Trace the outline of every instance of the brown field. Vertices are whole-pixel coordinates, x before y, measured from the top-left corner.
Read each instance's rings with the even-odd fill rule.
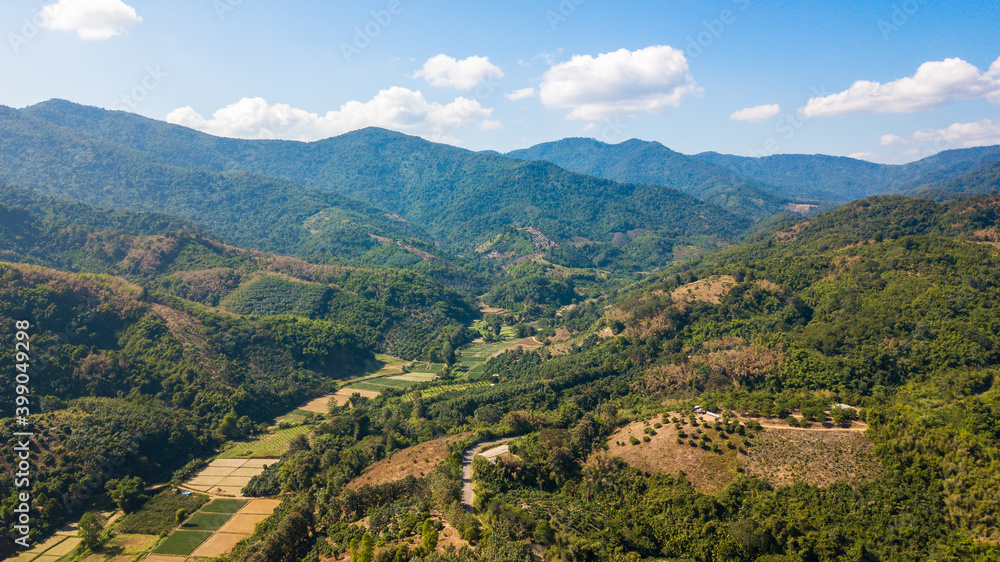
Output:
[[[178,562],[182,561],[186,559],[186,557],[180,556],[176,556],[153,554],[151,554],[143,558],[143,562]]]
[[[238,513],[217,530],[221,533],[252,534],[257,523],[266,519],[270,514],[264,514]]]
[[[326,395],[310,401],[298,407],[299,411],[300,410],[322,414],[327,414],[329,411],[329,401],[335,395]]]
[[[196,557],[216,558],[228,553],[239,541],[249,537],[249,534],[236,534],[216,532],[209,538],[195,549],[191,556]],[[174,558],[171,562],[175,562],[179,559]]]
[[[448,457],[450,444],[465,438],[469,433],[443,438],[424,443],[395,452],[391,457],[383,459],[368,468],[358,477],[348,484],[348,488],[355,489],[365,485],[371,485],[382,484],[396,481],[412,475],[418,478],[425,476],[441,461]]]
[[[131,562],[136,556],[153,548],[159,540],[157,536],[143,535],[116,535],[102,550],[106,552],[91,554],[81,559],[80,562]],[[181,559],[175,558],[170,562],[176,562]]]
[[[682,445],[676,444],[677,434],[672,424],[665,424],[660,429],[656,429],[657,435],[651,437],[650,442],[642,442],[645,427],[652,427],[652,423],[638,421],[620,429],[611,435],[608,444],[608,454],[622,458],[631,466],[650,473],[676,473],[682,470],[697,490],[707,493],[720,491],[736,477],[737,458],[736,451],[724,448],[724,452],[720,454],[689,446],[686,442]],[[716,443],[723,444],[714,430],[703,429]],[[639,445],[632,445],[629,441],[630,435],[640,440]],[[685,430],[690,434],[689,426],[684,426]]]
[[[47,555],[52,555],[61,556],[71,553],[82,541],[82,539],[77,537],[68,537],[57,545],[44,553]]]
[[[342,406],[348,403],[350,396],[355,393],[359,393],[362,397],[371,398],[377,398],[380,394],[375,391],[351,389],[345,388],[337,391],[333,396],[338,406]]]
[[[643,442],[644,430],[660,418],[648,422],[638,421],[618,430],[609,439],[609,455],[620,457],[633,467],[652,473],[676,473],[682,470],[699,491],[711,493],[721,490],[737,476],[739,466],[749,476],[759,477],[776,486],[788,485],[800,481],[819,486],[827,486],[836,481],[855,483],[881,473],[881,467],[872,455],[872,443],[862,434],[868,426],[856,420],[850,427],[833,427],[817,424],[804,428],[792,428],[777,420],[757,419],[764,429],[752,438],[748,432],[749,445],[744,445],[744,436],[729,435],[722,439],[712,428],[696,428],[721,447],[722,454],[690,446],[687,442],[697,430],[686,424],[681,429],[687,434],[682,445],[677,443],[677,432],[672,423],[665,423],[648,442]],[[631,435],[641,443],[633,446],[629,441]],[[725,439],[732,441],[733,448],[725,446]],[[701,417],[699,421],[713,421],[707,417]]]
[[[818,429],[786,428],[767,428],[753,439],[745,457],[741,456],[741,462],[746,468],[746,474],[764,479],[776,486],[784,486],[800,481],[819,486],[827,486],[836,481],[853,483],[873,477],[881,472],[881,467],[872,455],[873,445],[857,428],[847,429],[817,428]]]
[[[261,514],[270,515],[280,504],[282,500],[266,499],[255,499],[241,509],[237,514]]]
[[[206,467],[197,473],[183,485],[187,488],[199,492],[225,496],[242,497],[241,491],[249,482],[252,477],[263,472],[265,464],[273,464],[276,459],[254,459],[235,458],[231,459],[215,459]]]

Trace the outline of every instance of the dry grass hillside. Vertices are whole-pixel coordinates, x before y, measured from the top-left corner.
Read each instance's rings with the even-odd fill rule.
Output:
[[[713,418],[705,416],[697,417],[698,425],[693,427],[680,413],[669,413],[664,417],[634,422],[616,431],[608,440],[608,454],[622,458],[631,466],[650,473],[672,473],[683,472],[698,490],[707,493],[716,493],[734,480],[739,473],[763,479],[776,486],[787,485],[800,481],[819,486],[827,486],[837,481],[855,483],[876,476],[882,469],[874,458],[872,444],[864,435],[865,426],[861,424],[846,428],[815,425],[805,428],[783,427],[779,421],[773,420],[757,430],[747,429],[746,420],[736,420],[742,429],[733,424],[729,428],[717,426]]]
[[[446,459],[450,453],[450,445],[467,437],[471,434],[465,433],[458,435],[442,438],[397,451],[389,457],[385,458],[370,466],[359,476],[350,482],[347,487],[353,489],[357,489],[363,486],[383,484],[400,480],[411,475],[417,478],[425,476],[440,462]]]

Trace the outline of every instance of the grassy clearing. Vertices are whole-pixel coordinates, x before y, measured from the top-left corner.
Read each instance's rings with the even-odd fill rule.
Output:
[[[196,531],[180,530],[173,533],[160,544],[152,553],[159,554],[185,556],[190,555],[197,547],[211,536],[213,532],[205,531]]]
[[[207,502],[208,497],[200,494],[182,495],[169,490],[160,493],[147,502],[139,511],[125,516],[117,526],[115,531],[125,534],[133,534],[156,535],[176,527],[176,512],[180,509],[184,509],[189,513],[196,511]]]
[[[190,518],[181,525],[181,530],[206,531],[214,531],[219,528],[232,517],[232,513],[213,513],[199,512]]]
[[[232,514],[237,512],[248,503],[247,500],[225,499],[217,499],[204,506],[200,511],[204,513],[215,513]]]
[[[280,457],[287,449],[287,444],[296,436],[310,432],[310,426],[297,426],[291,428],[279,430],[259,437],[253,441],[245,442],[236,442],[217,457],[221,459],[238,458],[259,458]]]
[[[101,551],[89,554],[77,561],[80,562],[117,562],[125,560],[134,560],[140,555],[153,548],[158,540],[157,536],[141,535],[120,534],[115,536],[102,546]]]

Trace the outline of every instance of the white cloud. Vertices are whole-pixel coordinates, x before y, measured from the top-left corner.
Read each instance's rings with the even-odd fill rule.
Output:
[[[42,26],[49,29],[75,31],[80,38],[88,40],[103,40],[119,35],[127,28],[142,22],[142,18],[138,16],[135,10],[120,0],[60,0],[41,8]]]
[[[497,66],[491,63],[487,57],[472,56],[462,60],[457,60],[444,54],[440,54],[427,60],[421,69],[415,72],[413,77],[426,79],[431,85],[438,87],[449,87],[464,90],[471,89],[488,79],[501,79],[504,75],[503,71]]]
[[[503,94],[507,99],[514,101],[534,97],[535,93],[536,93],[535,88],[531,87],[519,89],[509,93]]]
[[[370,126],[381,127],[442,142],[457,143],[448,133],[469,124],[478,122],[486,130],[498,126],[499,122],[487,121],[493,110],[484,107],[477,101],[460,97],[447,104],[429,103],[420,92],[398,87],[381,91],[368,102],[351,101],[321,116],[286,104],[268,104],[263,98],[245,98],[214,113],[211,119],[206,119],[190,107],[177,108],[166,117],[167,122],[192,128],[218,136],[258,139],[282,139],[311,141],[329,137]]]
[[[935,143],[939,145],[968,148],[966,147],[984,146],[1000,144],[1000,119],[993,120],[985,119],[980,121],[967,123],[956,123],[941,129],[928,129],[918,130],[906,138],[891,134],[883,135],[880,142],[885,146],[920,143]]]
[[[540,90],[540,99],[547,107],[572,108],[566,119],[598,120],[640,113],[661,113],[680,104],[685,95],[702,93],[691,75],[683,51],[667,46],[653,46],[636,51],[621,50],[596,56],[576,55],[569,61],[552,66],[544,75]]]
[[[750,107],[734,112],[728,117],[732,120],[739,121],[756,122],[775,117],[781,113],[779,104],[769,104]]]
[[[480,122],[479,126],[480,130],[485,131],[500,129],[503,125],[501,121],[484,119]]]
[[[853,113],[906,113],[922,111],[938,107],[956,99],[986,98],[995,103],[1000,103],[1000,58],[984,73],[970,63],[957,58],[950,58],[943,61],[924,62],[912,77],[907,77],[883,84],[871,81],[857,81],[848,90],[828,96],[811,98],[799,111],[804,117],[831,116]]]
[[[850,158],[867,161],[873,161],[879,157],[879,155],[875,153],[867,152],[856,152],[858,153],[853,153],[847,156]]]

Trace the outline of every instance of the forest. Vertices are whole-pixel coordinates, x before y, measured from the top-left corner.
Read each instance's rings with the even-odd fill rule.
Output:
[[[141,535],[161,547],[209,497],[170,492],[240,450],[261,463],[239,494],[281,503],[216,560],[227,562],[655,561],[850,561],[1000,560],[1000,266],[1000,207],[992,147],[951,151],[899,167],[844,162],[834,157],[780,157],[751,162],[714,154],[687,156],[637,141],[589,148],[588,177],[533,158],[571,159],[581,140],[571,139],[509,156],[475,153],[373,128],[314,143],[259,142],[217,138],[131,115],[56,101],[23,110],[0,109],[0,329],[0,365],[31,364],[30,419],[37,459],[31,484],[32,542],[41,542],[69,522],[80,522],[82,543],[65,561],[113,558],[108,540]],[[0,517],[11,522],[20,503],[14,480],[18,421],[4,412],[0,459]],[[12,527],[3,526],[0,557],[15,555]],[[799,197],[788,195],[810,173],[825,178]],[[127,516],[104,529],[99,513],[117,510]],[[15,384],[0,389],[5,405],[17,403]],[[871,196],[839,205],[831,194]],[[19,337],[31,346],[22,356],[11,343]]]

